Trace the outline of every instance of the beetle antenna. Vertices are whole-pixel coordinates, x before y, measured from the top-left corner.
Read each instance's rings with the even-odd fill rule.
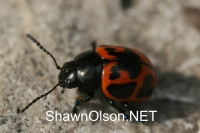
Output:
[[[26,110],[34,103],[40,99],[46,96],[51,93],[51,92],[57,88],[57,86],[58,86],[61,84],[57,83],[59,84],[55,84],[57,85],[55,86],[50,90],[44,94],[36,98],[31,102],[24,108],[21,110],[21,114],[22,113]]]
[[[28,34],[27,33],[27,37],[31,40],[41,49],[46,53],[49,55],[50,55],[50,57],[54,60],[55,66],[56,64],[57,69],[61,69],[61,67],[57,64],[56,60],[53,55],[42,46],[35,38]]]

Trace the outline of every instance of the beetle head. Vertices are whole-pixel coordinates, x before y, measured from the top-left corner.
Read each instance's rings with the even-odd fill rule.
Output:
[[[77,68],[76,70],[75,62],[73,61],[68,62],[64,63],[63,67],[62,67],[60,72],[59,77],[58,76],[60,86],[64,88],[67,87],[69,89],[73,88],[78,86],[77,73],[76,75]]]

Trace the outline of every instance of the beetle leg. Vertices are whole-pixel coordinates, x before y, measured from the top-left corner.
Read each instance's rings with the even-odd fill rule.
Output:
[[[127,102],[121,102],[124,107],[128,110],[130,110],[129,105]]]
[[[126,113],[125,115],[125,111],[122,109],[116,106],[115,101],[112,100],[107,98],[108,101],[110,105],[116,109],[121,113],[124,115],[124,120],[130,119],[129,118],[129,117]]]
[[[65,90],[65,88],[64,88],[61,90],[61,94],[63,94]]]
[[[91,42],[92,50],[95,51],[96,47],[96,41],[92,41],[94,42]]]
[[[73,115],[74,114],[77,113],[77,106],[79,106],[81,102],[82,103],[89,102],[94,96],[94,92],[89,92],[91,93],[88,93],[85,97],[79,96],[75,102],[74,101],[74,106],[72,110]]]
[[[129,104],[125,102],[121,102],[124,107],[129,111],[133,111],[129,108]],[[142,121],[138,120],[141,122],[146,125],[148,125],[148,122],[146,121]],[[135,110],[134,108],[133,113],[136,114],[136,109]]]

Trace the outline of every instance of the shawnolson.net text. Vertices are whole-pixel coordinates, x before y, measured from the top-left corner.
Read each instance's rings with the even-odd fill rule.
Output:
[[[116,113],[107,114],[109,113],[102,113],[102,111],[94,111],[96,110],[90,111],[87,115],[86,113],[78,114],[65,113],[63,114],[56,112],[58,111],[52,111],[50,110],[46,112],[46,120],[50,122],[51,121],[85,121],[133,121],[131,120],[140,121],[154,121],[154,113],[158,112],[155,110],[144,110],[136,111],[135,113],[132,111],[129,112],[129,119],[124,120],[124,114],[122,113],[114,114]],[[148,117],[149,114],[151,114],[151,117]],[[147,119],[150,118],[152,119]],[[94,116],[95,114],[95,118]]]

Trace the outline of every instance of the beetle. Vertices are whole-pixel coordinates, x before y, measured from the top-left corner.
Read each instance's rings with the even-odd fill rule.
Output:
[[[52,58],[56,66],[60,71],[58,78],[58,84],[46,93],[36,98],[23,109],[20,111],[23,112],[26,110],[34,103],[41,98],[45,97],[59,86],[63,88],[61,92],[62,94],[65,88],[69,89],[78,87],[78,91],[86,95],[84,96],[79,96],[75,102],[71,113],[77,113],[77,108],[80,103],[89,102],[94,96],[95,90],[101,89],[107,100],[109,104],[124,114],[128,119],[128,116],[124,113],[125,111],[116,106],[115,101],[121,102],[126,109],[130,109],[129,108],[128,102],[139,102],[147,100],[149,98],[156,83],[156,76],[155,71],[152,64],[148,58],[136,49],[117,46],[102,45],[97,47],[95,42],[92,43],[92,50],[87,51],[82,53],[75,57],[73,61],[66,62],[61,68],[57,63],[53,55],[49,52],[34,38],[29,34],[26,36],[35,43],[45,52]]]

